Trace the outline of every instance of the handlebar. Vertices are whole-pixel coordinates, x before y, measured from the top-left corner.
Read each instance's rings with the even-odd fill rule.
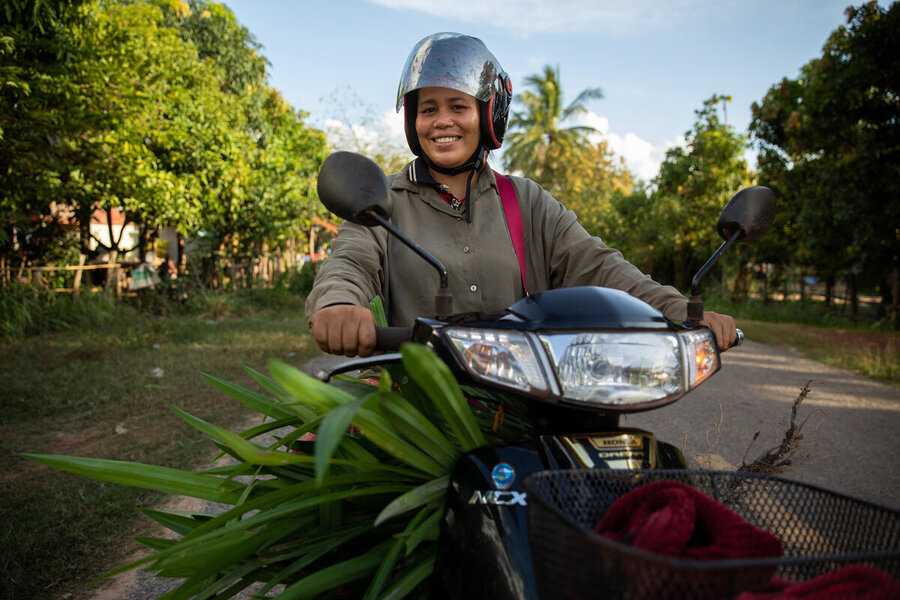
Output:
[[[376,326],[375,331],[376,335],[375,350],[380,351],[393,351],[398,350],[403,343],[412,341],[413,327],[382,327]]]
[[[744,341],[745,337],[743,332],[740,328],[736,328],[736,331],[737,335],[736,340],[732,347],[736,347],[741,345]]]

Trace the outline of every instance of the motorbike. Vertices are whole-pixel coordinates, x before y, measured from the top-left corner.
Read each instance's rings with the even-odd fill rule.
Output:
[[[623,292],[601,287],[577,287],[547,290],[524,297],[499,315],[455,315],[447,288],[448,274],[442,263],[390,223],[390,198],[385,176],[376,163],[350,152],[337,152],[325,161],[318,179],[319,198],[332,213],[346,220],[369,227],[383,227],[434,267],[440,280],[433,316],[420,316],[411,328],[377,328],[377,349],[387,353],[350,361],[320,375],[323,381],[341,373],[400,361],[396,350],[406,341],[428,346],[446,363],[461,384],[487,390],[526,408],[531,430],[520,439],[479,448],[457,460],[447,491],[430,596],[445,599],[491,598],[497,600],[535,599],[539,595],[529,534],[529,496],[524,483],[531,476],[556,472],[623,472],[686,469],[687,463],[677,447],[656,438],[652,432],[619,426],[621,415],[659,408],[679,400],[720,370],[720,355],[713,333],[699,322],[704,311],[698,287],[703,277],[732,243],[757,240],[773,222],[776,201],[773,191],[760,185],[737,192],[724,209],[716,226],[724,242],[694,277],[686,323],[674,324],[651,306]]]

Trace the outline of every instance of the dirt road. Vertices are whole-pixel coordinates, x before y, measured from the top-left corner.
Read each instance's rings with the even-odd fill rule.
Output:
[[[900,389],[804,358],[790,351],[748,341],[740,347],[723,354],[723,369],[682,400],[662,409],[629,416],[622,424],[652,431],[661,439],[678,446],[688,458],[701,456],[693,461],[698,468],[710,465],[704,454],[712,453],[712,468],[733,468],[741,464],[745,454],[749,462],[780,442],[789,425],[791,405],[803,386],[810,381],[810,392],[799,409],[799,421],[806,420],[793,465],[781,475],[896,508],[900,508],[900,462],[897,457],[900,446]],[[760,430],[759,439],[750,447],[753,434]]]

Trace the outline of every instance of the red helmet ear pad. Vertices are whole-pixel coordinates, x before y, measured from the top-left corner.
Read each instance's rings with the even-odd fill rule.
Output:
[[[503,72],[498,78],[497,85],[490,98],[487,102],[479,102],[480,116],[482,135],[482,142],[485,147],[491,150],[500,148],[505,135],[511,102],[512,92],[511,79]]]

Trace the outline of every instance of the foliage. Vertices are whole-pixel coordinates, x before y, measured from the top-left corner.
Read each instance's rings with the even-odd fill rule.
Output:
[[[39,291],[29,284],[14,284],[0,289],[0,338],[18,338],[43,332],[78,327],[88,328],[101,327],[132,312],[129,306],[118,304],[108,295],[85,295],[75,300],[68,296]]]
[[[854,284],[857,274],[880,285],[886,298],[890,294],[886,283],[892,270],[895,278],[900,264],[900,236],[895,224],[900,221],[900,206],[897,202],[900,168],[900,94],[896,74],[900,69],[900,4],[893,2],[887,9],[873,2],[846,9],[847,23],[834,31],[823,46],[822,55],[803,66],[797,79],[786,79],[769,89],[761,103],[754,103],[751,131],[760,144],[760,177],[772,180],[784,202],[780,206],[783,221],[793,230],[797,240],[793,259],[812,268],[832,286],[837,276],[848,275]]]
[[[662,164],[652,190],[637,190],[629,195],[620,195],[613,200],[611,213],[607,219],[613,229],[610,236],[624,253],[659,280],[683,289],[688,288],[694,269],[702,265],[720,243],[713,226],[726,203],[736,192],[750,183],[751,176],[743,156],[748,144],[744,135],[739,134],[720,117],[719,111],[730,98],[716,95],[704,102],[703,107],[696,111],[696,122],[686,134],[686,146],[670,148]]]
[[[286,586],[278,598],[307,597],[338,589],[357,597],[405,597],[429,577],[433,566],[436,540],[450,469],[462,452],[487,444],[492,419],[473,414],[447,366],[423,346],[408,344],[401,349],[403,367],[387,367],[377,387],[347,377],[330,386],[277,361],[270,363],[271,378],[250,370],[251,375],[274,397],[268,397],[212,376],[207,378],[228,395],[264,415],[263,423],[237,435],[175,408],[181,418],[211,439],[237,463],[194,473],[128,462],[33,454],[26,458],[61,469],[107,481],[224,503],[233,507],[219,515],[189,515],[151,511],[144,512],[183,537],[179,541],[157,538],[141,539],[154,553],[125,567],[147,565],[161,576],[187,578],[171,598],[186,598],[215,591],[227,593],[243,588],[253,581],[265,581],[263,593],[279,584]],[[315,442],[305,441],[304,434],[315,432]],[[263,441],[265,433],[276,441]]]
[[[508,169],[521,172],[547,188],[562,181],[559,169],[564,166],[566,159],[591,146],[586,136],[595,130],[591,127],[578,125],[562,128],[561,123],[587,112],[585,104],[588,100],[602,98],[602,91],[598,88],[582,90],[569,106],[564,106],[559,67],[544,66],[544,73],[528,76],[525,81],[529,89],[516,96],[515,101],[524,106],[524,111],[513,111],[509,121],[509,132],[505,141],[504,161]]]
[[[60,2],[36,2],[35,15],[52,14],[29,27],[11,19],[29,11],[27,2],[14,3],[20,13],[8,12],[0,24],[0,94],[4,97],[0,113],[0,172],[4,172],[0,208],[14,220],[3,225],[28,232],[37,214],[40,224],[58,217],[60,205],[69,207],[72,222],[79,223],[83,250],[88,248],[88,226],[95,209],[122,209],[128,219],[149,230],[174,224],[181,235],[194,236],[203,231],[211,233],[211,255],[241,255],[284,246],[286,238],[302,238],[311,219],[322,211],[315,196],[314,178],[326,152],[324,135],[305,126],[302,113],[289,106],[265,81],[265,63],[253,38],[224,5],[208,1]],[[114,239],[111,250],[127,251]],[[8,243],[7,255],[17,260]]]
[[[522,173],[537,182],[568,208],[576,212],[582,225],[593,234],[606,236],[609,231],[610,202],[615,196],[630,193],[635,181],[625,167],[622,159],[614,156],[605,140],[595,141],[591,137],[600,134],[593,127],[585,125],[562,126],[567,121],[571,122],[588,113],[585,103],[590,100],[603,98],[600,88],[584,89],[569,106],[564,106],[559,69],[546,66],[542,74],[532,75],[525,80],[530,89],[516,96],[516,102],[525,109],[512,114],[509,125],[510,130],[505,141],[504,161],[506,168]]]

